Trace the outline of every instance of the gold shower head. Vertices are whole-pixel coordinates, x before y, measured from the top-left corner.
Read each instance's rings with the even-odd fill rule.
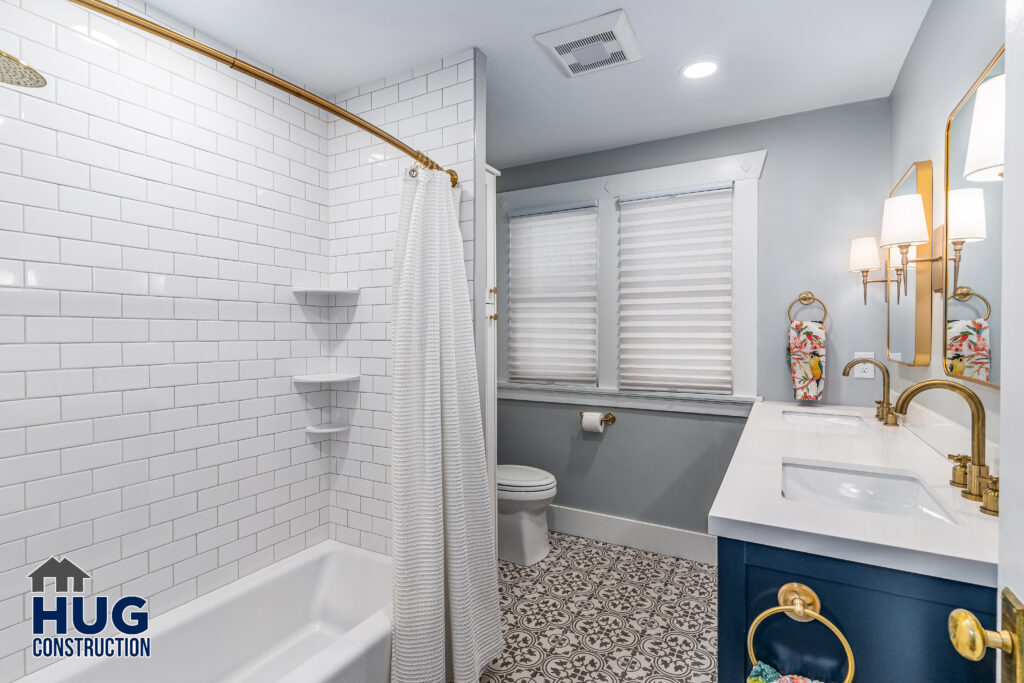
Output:
[[[47,82],[42,75],[16,57],[0,50],[0,83],[23,87],[39,88],[45,86]]]

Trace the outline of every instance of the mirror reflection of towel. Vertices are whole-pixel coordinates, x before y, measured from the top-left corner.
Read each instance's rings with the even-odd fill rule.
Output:
[[[763,662],[758,662],[754,667],[747,679],[747,683],[821,683],[801,676],[792,675],[782,676],[773,668]]]
[[[979,318],[972,320],[947,320],[946,370],[951,374],[989,382],[991,373],[990,329],[987,320]]]
[[[794,397],[798,400],[820,400],[823,392],[826,355],[825,344],[825,328],[823,322],[795,320],[789,325],[788,356],[794,388]]]

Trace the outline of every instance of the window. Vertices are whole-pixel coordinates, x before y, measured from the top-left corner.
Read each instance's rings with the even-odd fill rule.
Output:
[[[508,376],[510,380],[596,386],[598,377],[597,319],[598,315],[598,212],[596,206],[584,208],[512,217],[509,221],[509,307]]]
[[[628,389],[726,393],[732,392],[732,188],[663,197],[619,202],[619,321],[618,387]]]
[[[500,297],[501,315],[498,321],[499,398],[608,407],[612,406],[714,414],[740,414],[757,394],[757,248],[758,183],[767,152],[761,150],[723,157],[503,192],[498,200],[498,277],[510,285],[508,296]]]

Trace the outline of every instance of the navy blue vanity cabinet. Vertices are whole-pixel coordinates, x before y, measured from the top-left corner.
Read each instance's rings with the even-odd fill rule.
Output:
[[[741,683],[751,669],[745,642],[749,625],[762,611],[777,605],[778,587],[793,581],[806,584],[820,596],[824,614],[847,636],[856,660],[854,683],[929,683],[994,682],[998,658],[992,649],[981,662],[970,662],[956,653],[948,640],[947,618],[950,611],[960,606],[973,612],[987,629],[996,627],[996,589],[729,539],[718,538],[719,603],[719,682]],[[799,674],[830,683],[839,683],[846,674],[845,655],[838,639],[824,626],[816,622],[800,623],[780,614],[769,617],[756,631],[754,646],[755,656],[785,673]]]

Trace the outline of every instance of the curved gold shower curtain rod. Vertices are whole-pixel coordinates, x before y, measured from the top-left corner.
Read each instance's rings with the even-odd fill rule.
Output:
[[[453,170],[444,168],[423,153],[414,149],[389,133],[325,99],[253,65],[222,52],[210,46],[162,26],[150,20],[99,0],[68,0],[73,3],[162,38],[212,59],[314,105],[354,125],[407,154],[428,169],[444,171],[450,175],[453,188],[458,183],[458,174]]]

